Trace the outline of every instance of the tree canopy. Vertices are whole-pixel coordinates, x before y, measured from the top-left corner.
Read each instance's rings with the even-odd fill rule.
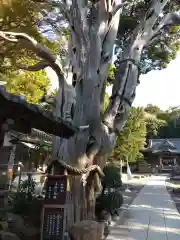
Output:
[[[176,55],[180,47],[180,28],[178,24],[173,25],[171,21],[154,36],[149,45],[144,47],[141,60],[141,73],[146,73],[153,69],[161,69],[167,67],[167,64],[176,57]],[[136,29],[138,25],[145,15],[151,5],[155,1],[145,0],[138,0],[134,1],[132,0],[128,0],[124,2],[124,6],[120,20],[118,35],[116,43],[117,44],[116,48],[116,52],[119,52],[119,60],[116,61],[116,66],[118,66],[121,59],[124,51],[128,45],[131,38],[132,32]],[[158,18],[154,27],[160,22],[165,15],[172,12],[176,12],[180,10],[180,5],[178,0],[174,1],[168,1],[161,14]],[[153,14],[153,12],[149,12],[149,14]]]
[[[35,3],[29,0],[12,0],[8,1],[1,1],[0,6],[0,30],[7,31],[23,31],[39,39],[41,38],[37,28],[39,20],[39,14],[40,10]],[[15,44],[11,42],[8,42],[1,38],[0,42],[1,50],[0,49],[1,71],[5,70],[3,69],[6,65],[15,67],[14,66],[15,61],[20,57],[26,57],[32,56],[32,52],[30,55],[30,51],[25,51],[19,44]]]
[[[6,88],[8,92],[16,95],[23,96],[27,99],[28,102],[36,104],[40,102],[40,98],[46,94],[50,86],[50,82],[47,77],[45,71],[33,72],[29,72],[21,70],[17,70],[19,71],[8,72],[6,75]],[[30,64],[33,64],[32,60]]]
[[[50,82],[47,78],[45,71],[35,72],[30,72],[19,69],[26,64],[31,65],[36,64],[39,59],[35,53],[25,45],[25,46],[20,45],[13,42],[8,42],[2,38],[0,40],[0,66],[0,74],[1,80],[5,82],[8,92],[21,96],[25,96],[29,103],[39,103],[40,98],[45,94],[50,86]],[[44,33],[49,31],[49,29],[41,29],[42,22],[48,14],[47,10],[48,6],[47,3],[42,6],[39,1],[23,0],[9,0],[7,1],[1,1],[0,6],[0,31],[7,31],[24,32],[36,38],[40,42],[48,47],[56,54],[57,52],[62,53],[62,40],[59,38],[57,38],[53,41],[49,40]]]
[[[167,124],[167,122],[163,119],[159,118],[154,111],[156,111],[156,107],[155,105],[155,109],[152,109],[152,113],[150,113],[145,109],[149,109],[149,105],[144,109],[145,113],[145,117],[147,133],[147,138],[157,137],[156,136],[158,135],[159,129]],[[157,108],[158,110],[158,107]]]
[[[151,132],[153,134],[149,135],[152,137],[165,138],[180,138],[180,111],[179,106],[168,108],[170,109],[162,111],[159,107],[155,106],[149,105],[144,109],[146,110],[153,111],[153,117],[159,121],[161,123],[158,128],[156,132]],[[155,124],[155,121],[152,123]],[[150,133],[150,131],[148,132]]]
[[[111,154],[111,159],[114,162],[121,160],[125,160],[127,156],[130,162],[134,162],[138,160],[138,159],[142,157],[141,152],[146,143],[146,140],[150,138],[180,138],[180,111],[179,106],[169,108],[168,110],[162,110],[157,106],[149,104],[144,108],[132,108],[129,116],[121,134],[118,137],[117,143],[112,155]]]
[[[48,3],[41,5],[39,1],[25,0],[3,0],[0,4],[0,31],[7,31],[24,32],[35,38],[40,42],[50,48],[54,53],[61,52],[60,49],[62,42],[60,38],[56,38],[56,41],[51,41],[45,36],[45,32],[48,33],[46,36],[50,34],[48,29],[42,29],[41,26],[43,21],[49,13],[47,11]],[[20,68],[19,64],[24,62],[35,60],[39,60],[36,54],[24,44],[25,45],[16,44],[12,42],[8,42],[2,38],[0,40],[0,72],[1,76],[5,80],[7,73],[8,75],[14,70]]]

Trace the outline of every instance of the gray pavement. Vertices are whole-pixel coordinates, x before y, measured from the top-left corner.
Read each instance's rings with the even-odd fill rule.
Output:
[[[129,240],[180,240],[180,215],[177,211],[175,206],[171,199],[170,195],[167,191],[165,183],[166,176],[152,176],[144,188],[140,192],[126,211],[126,214],[124,214],[124,219],[119,220],[116,225],[112,226],[111,233],[107,239],[110,240],[122,240],[120,239]]]

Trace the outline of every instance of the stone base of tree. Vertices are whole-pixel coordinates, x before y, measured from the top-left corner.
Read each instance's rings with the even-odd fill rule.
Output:
[[[74,225],[70,230],[69,233],[72,239],[75,240],[102,240],[106,239],[106,238],[108,234],[106,230],[105,224],[103,221],[102,223],[90,220],[85,220],[75,224]]]
[[[20,239],[16,234],[9,232],[2,232],[0,236],[0,239],[5,240],[20,240]]]

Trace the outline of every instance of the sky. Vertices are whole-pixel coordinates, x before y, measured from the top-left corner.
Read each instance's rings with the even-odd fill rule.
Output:
[[[159,106],[162,110],[165,110],[169,108],[169,107],[176,106],[180,105],[180,53],[176,58],[175,60],[171,61],[171,62],[166,69],[162,70],[156,70],[140,76],[140,84],[137,88],[136,97],[133,105],[136,106],[146,106],[147,104],[151,104]]]
[[[46,70],[47,77],[49,78],[51,83],[51,87],[49,88],[49,92],[52,92],[59,87],[58,80],[57,76],[55,72],[52,68],[48,67],[44,70]]]
[[[140,76],[140,83],[137,88],[135,101],[134,101],[133,105],[136,106],[141,106],[145,107],[147,104],[151,104],[159,106],[162,110],[165,110],[169,108],[169,107],[176,106],[180,105],[180,53],[175,60],[171,61],[171,62],[166,69],[162,70],[155,70],[148,73]],[[51,80],[52,86],[51,90],[58,88],[58,81],[55,72],[49,68],[47,72],[48,76]],[[111,87],[107,88],[107,94],[111,92]]]
[[[155,70],[149,72],[149,73],[140,76],[140,83],[137,87],[136,93],[136,97],[133,104],[135,106],[145,107],[147,104],[151,104],[159,106],[162,110],[165,110],[169,108],[169,107],[176,106],[180,105],[180,54],[178,55],[177,55],[176,59],[172,61],[171,62],[166,69],[160,70]],[[110,96],[111,92],[111,87],[107,87],[107,92]]]

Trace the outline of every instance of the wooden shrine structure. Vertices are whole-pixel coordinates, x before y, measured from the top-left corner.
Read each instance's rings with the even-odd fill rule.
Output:
[[[62,161],[58,160],[53,160],[49,165],[47,169],[47,178],[45,186],[46,190],[45,198],[42,215],[41,240],[50,240],[59,239],[64,240],[64,237],[69,231],[73,225],[73,224],[83,220],[91,220],[95,218],[94,212],[95,208],[95,204],[96,196],[100,191],[101,183],[100,178],[104,176],[104,174],[101,170],[99,166],[94,165],[85,169],[80,169],[71,166]],[[82,176],[85,175],[85,182],[82,181]]]
[[[0,87],[0,110],[1,108],[0,115],[1,137],[1,142],[4,139],[3,132],[7,130],[7,127],[12,130],[14,130],[25,133],[31,133],[32,128],[38,129],[47,133],[62,137],[67,138],[71,137],[78,129],[72,126],[69,122],[65,122],[62,120],[54,116],[53,113],[46,111],[38,105],[30,104],[22,97],[7,93],[4,87]]]
[[[69,123],[62,120],[52,115],[52,113],[45,111],[38,105],[33,104],[29,104],[23,97],[14,95],[7,92],[3,86],[0,86],[0,220],[5,219],[5,214],[7,202],[8,187],[9,183],[8,178],[8,169],[13,167],[12,153],[14,145],[11,143],[5,144],[5,137],[7,132],[12,131],[20,132],[25,134],[29,134],[32,132],[32,128],[38,129],[49,134],[59,136],[64,138],[68,138],[72,136],[78,129],[74,127]]]
[[[76,223],[82,220],[92,220],[94,217],[95,203],[96,197],[101,191],[101,179],[104,175],[99,166],[95,165],[82,169],[71,166],[62,161],[55,159],[48,166],[46,174],[45,191],[46,191],[45,196],[42,213],[41,240],[63,240],[66,232]],[[65,138],[71,137],[75,132],[79,131],[79,128],[74,127],[69,123],[62,120],[52,115],[52,113],[44,111],[40,106],[28,103],[24,98],[7,93],[4,87],[0,87],[0,220],[6,220],[6,211],[9,182],[8,179],[8,170],[13,167],[14,161],[12,155],[14,151],[14,146],[19,142],[37,144],[42,141],[51,142],[53,135]],[[5,141],[8,132],[15,135],[11,141]]]
[[[149,142],[148,146],[144,149],[142,151],[145,159],[147,163],[149,163],[155,166],[158,166],[160,171],[167,170],[171,170],[176,164],[180,163],[180,139],[150,139]]]
[[[94,217],[95,203],[96,197],[101,191],[101,179],[104,175],[99,166],[94,165],[84,169],[79,169],[69,165],[58,159],[54,159],[48,166],[46,174],[45,191],[45,196],[42,213],[41,240],[64,240],[64,237],[71,227],[76,223],[82,220],[92,220]],[[72,136],[75,132],[79,131],[79,128],[73,127],[70,123],[62,121],[61,119],[54,117],[52,113],[44,111],[40,106],[27,103],[22,97],[7,93],[3,87],[0,87],[0,219],[1,221],[6,219],[6,211],[9,182],[8,179],[8,169],[13,167],[14,161],[11,154],[14,152],[14,146],[19,142],[38,144],[43,141],[49,143],[52,141],[52,135],[68,138]],[[14,138],[9,141],[5,141],[8,133],[14,134]]]

